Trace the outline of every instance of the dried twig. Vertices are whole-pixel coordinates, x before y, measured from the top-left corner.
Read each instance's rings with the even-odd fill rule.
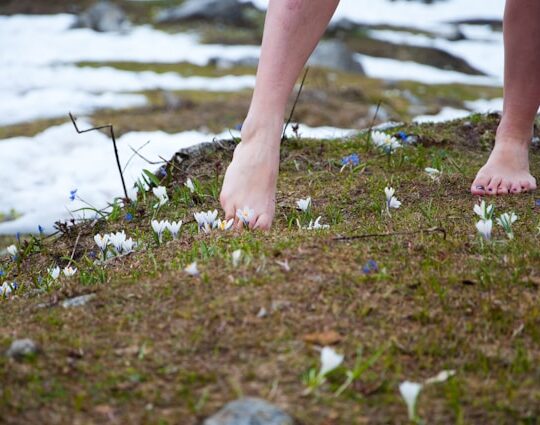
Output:
[[[77,247],[80,239],[81,233],[81,231],[79,231],[77,237],[71,254],[70,259],[67,265],[67,267],[69,267],[73,261],[76,250]]]
[[[396,232],[380,233],[366,234],[346,236],[338,237],[332,239],[338,241],[345,241],[363,239],[384,237],[401,236],[406,236],[419,234],[426,233],[440,233],[443,235],[443,239],[446,240],[447,236],[447,232],[444,228],[438,227],[431,227],[433,228],[414,230],[416,231]]]
[[[135,156],[139,156],[140,157],[144,160],[148,162],[148,160],[142,156],[139,152],[146,146],[151,142],[149,140],[139,147],[140,148],[135,149],[131,146],[129,146],[133,153],[128,160],[124,166],[122,171],[125,172],[128,166]]]
[[[82,130],[79,129],[76,123],[76,119],[70,112],[69,116],[78,134],[87,133],[85,132],[95,131],[103,129],[109,129],[112,141],[113,141],[114,151],[117,164],[123,188],[126,203],[129,199],[127,189],[125,183],[121,165],[117,147],[113,126],[112,124],[105,125]]]
[[[281,140],[284,141],[286,138],[286,131],[292,120],[295,109],[298,102],[304,86],[309,71],[309,67],[307,67],[304,73],[299,89],[291,110],[290,114],[283,131]]]

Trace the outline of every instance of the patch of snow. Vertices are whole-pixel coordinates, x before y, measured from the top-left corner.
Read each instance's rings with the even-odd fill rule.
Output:
[[[463,59],[475,68],[489,75],[495,76],[498,80],[497,85],[502,85],[503,78],[504,60],[502,45],[503,41],[502,37],[502,33],[487,33],[485,27],[469,34],[481,38],[452,41],[440,38],[434,38],[423,35],[384,30],[374,30],[370,31],[370,35],[374,38],[398,44],[436,48],[447,52]],[[490,34],[488,39],[487,34]]]
[[[374,78],[393,80],[406,80],[415,81],[427,84],[443,84],[458,83],[493,86],[499,83],[498,78],[482,76],[473,76],[453,71],[449,71],[413,62],[384,58],[378,58],[360,54],[356,54],[355,57],[363,66],[367,76]]]
[[[259,48],[251,46],[200,45],[197,37],[191,34],[170,34],[145,26],[134,27],[128,34],[100,33],[87,29],[69,29],[75,19],[74,15],[61,14],[57,15],[31,16],[27,15],[0,16],[0,38],[2,45],[0,52],[0,125],[8,125],[32,120],[65,116],[69,110],[79,114],[105,108],[122,108],[143,106],[147,102],[145,97],[134,92],[151,89],[185,90],[235,91],[254,86],[255,76],[227,76],[218,78],[192,77],[183,77],[175,73],[133,72],[106,67],[78,67],[71,63],[82,61],[189,62],[205,65],[212,56],[233,59],[258,55]]]
[[[439,113],[434,115],[423,115],[415,117],[412,121],[418,123],[424,123],[431,122],[435,123],[447,121],[462,118],[469,116],[471,112],[466,110],[449,107],[443,107]]]

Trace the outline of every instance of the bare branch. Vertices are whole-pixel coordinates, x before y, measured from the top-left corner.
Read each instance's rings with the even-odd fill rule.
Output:
[[[83,130],[79,129],[76,123],[76,118],[69,111],[69,116],[78,134],[87,133],[85,132],[95,131],[103,129],[109,129],[111,138],[113,142],[115,156],[117,164],[118,169],[120,176],[126,202],[129,202],[129,198],[124,178],[119,156],[117,146],[116,140],[114,132],[113,125],[111,124],[95,127]]]

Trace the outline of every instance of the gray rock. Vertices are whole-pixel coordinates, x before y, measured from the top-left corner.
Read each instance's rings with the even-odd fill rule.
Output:
[[[159,12],[156,17],[156,22],[161,23],[180,22],[194,20],[204,20],[214,22],[219,22],[234,25],[245,25],[249,20],[246,14],[247,9],[254,7],[251,3],[243,3],[238,0],[187,0],[181,6],[166,9]]]
[[[73,27],[76,28],[90,28],[99,32],[119,32],[124,31],[129,28],[130,24],[126,15],[122,9],[115,4],[113,4],[108,1],[103,0],[93,5],[79,16],[77,21]]]
[[[246,57],[234,60],[217,57],[214,57],[209,60],[208,64],[216,67],[220,69],[230,69],[237,66],[244,67],[249,67],[256,68],[258,65],[258,57]]]
[[[308,60],[308,65],[349,72],[364,74],[364,71],[362,65],[354,59],[354,53],[348,48],[344,42],[337,40],[329,40],[327,41],[321,41]]]
[[[294,419],[285,412],[277,407],[261,399],[255,398],[243,398],[226,404],[222,409],[215,414],[204,421],[203,425],[295,425]]]
[[[92,293],[91,293],[64,300],[61,304],[63,308],[68,308],[84,306],[85,305],[90,301],[96,297],[96,294]]]
[[[38,351],[38,346],[30,339],[20,339],[13,341],[9,348],[6,352],[6,356],[17,359],[25,358],[24,357],[36,354]]]

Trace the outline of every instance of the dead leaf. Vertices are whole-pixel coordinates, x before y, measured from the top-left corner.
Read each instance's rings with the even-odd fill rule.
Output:
[[[340,334],[335,331],[331,330],[330,331],[326,331],[304,335],[303,338],[304,342],[323,346],[334,345],[340,342],[344,338]]]

